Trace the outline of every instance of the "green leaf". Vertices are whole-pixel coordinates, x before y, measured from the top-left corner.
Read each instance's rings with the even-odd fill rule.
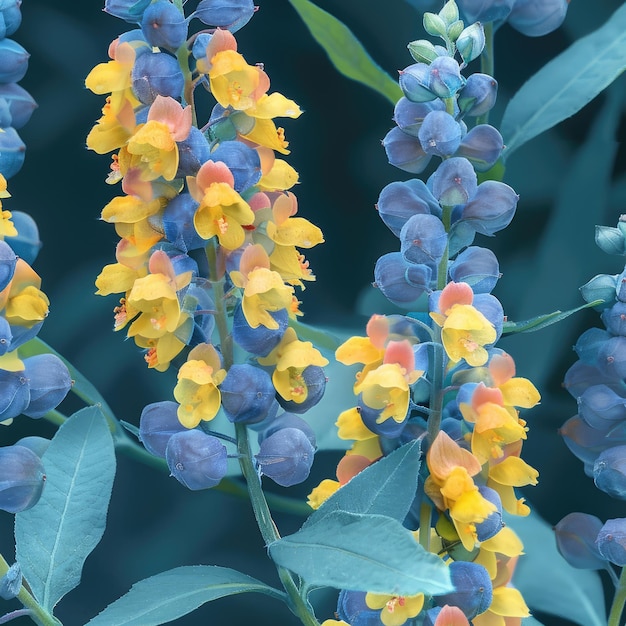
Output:
[[[418,474],[421,463],[420,441],[416,440],[399,448],[359,473],[327,500],[305,522],[303,528],[321,521],[332,512],[339,511],[360,514],[376,514],[385,515],[400,522],[404,520],[413,501],[417,490]]]
[[[384,96],[394,105],[402,95],[399,85],[381,68],[372,59],[362,45],[350,30],[340,21],[308,0],[288,0],[305,23],[314,38],[323,48],[338,71],[349,78],[362,83]]]
[[[507,334],[529,332],[533,332],[544,328],[555,323],[559,322],[573,314],[584,309],[598,306],[604,303],[604,300],[599,299],[569,310],[564,312],[558,310],[547,314],[543,314],[521,322],[512,322],[506,321],[503,325],[503,334]]]
[[[283,600],[284,594],[251,577],[229,568],[214,566],[183,566],[156,575],[138,582],[133,585],[129,592],[111,604],[98,615],[88,622],[88,626],[155,626],[169,622],[189,613],[205,603],[226,596],[247,592],[261,592]]]
[[[98,407],[88,407],[77,412],[59,428],[42,458],[47,478],[43,494],[37,505],[16,515],[15,525],[16,557],[35,597],[45,610],[51,611],[61,598],[79,584],[84,561],[100,540],[105,529],[107,510],[115,473],[115,457],[112,437],[106,421]]]
[[[520,590],[531,610],[535,610],[559,616],[582,626],[606,626],[603,589],[600,577],[597,571],[576,569],[570,566],[558,552],[552,526],[532,512],[528,517],[520,517],[506,516],[506,522],[520,537],[524,545],[524,554],[519,560],[513,579],[514,585]]]
[[[307,525],[300,530],[269,545],[270,556],[277,564],[290,570],[303,578],[309,586],[326,586],[342,589],[402,595],[414,595],[420,593],[431,595],[446,593],[452,590],[448,567],[439,557],[426,551],[400,522],[382,515],[360,515],[335,510],[316,523]]]
[[[576,42],[542,68],[524,84],[509,102],[503,116],[501,130],[506,148],[503,154],[505,159],[526,142],[576,113],[615,80],[626,69],[626,5],[622,5],[602,27]]]

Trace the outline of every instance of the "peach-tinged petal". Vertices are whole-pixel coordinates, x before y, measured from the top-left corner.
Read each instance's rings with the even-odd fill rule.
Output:
[[[345,484],[364,469],[372,464],[372,461],[368,458],[364,456],[355,454],[347,454],[339,461],[336,472],[337,477],[341,485]]]
[[[481,469],[481,465],[475,457],[468,450],[461,448],[448,434],[441,430],[437,435],[427,454],[428,466],[433,476],[443,481],[455,467],[459,466],[465,468],[471,477],[479,473]]]
[[[463,282],[457,283],[453,282],[449,282],[444,289],[443,289],[439,299],[438,306],[440,312],[447,315],[447,311],[451,309],[454,304],[472,305],[474,294],[469,284]]]
[[[515,364],[513,358],[507,353],[493,355],[488,366],[494,386],[500,386],[515,375]]]

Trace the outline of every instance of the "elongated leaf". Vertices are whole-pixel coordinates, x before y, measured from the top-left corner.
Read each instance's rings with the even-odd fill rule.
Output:
[[[503,155],[505,159],[524,143],[576,113],[615,80],[626,69],[626,5],[622,5],[601,28],[577,41],[541,69],[523,85],[508,104],[502,119],[501,130],[506,148]]]
[[[424,550],[407,529],[394,519],[379,515],[359,515],[335,510],[314,524],[308,525],[300,530],[269,545],[270,555],[276,563],[299,575],[311,586],[326,586],[342,589],[403,595],[428,594],[442,594],[452,590],[448,568],[439,557]]]
[[[603,589],[600,577],[597,571],[575,569],[568,564],[558,552],[552,527],[535,513],[523,518],[507,516],[506,523],[522,538],[525,553],[520,559],[514,575],[513,581],[522,593],[531,610],[536,610],[564,618],[582,626],[606,626]]]
[[[349,513],[386,515],[402,522],[406,516],[413,501],[417,490],[418,474],[421,462],[420,441],[416,440],[401,447],[362,471],[334,494],[317,510],[308,518],[303,527],[316,523],[335,511],[344,511]]]
[[[570,310],[564,312],[559,310],[546,314],[540,315],[522,322],[512,322],[506,321],[503,325],[503,334],[530,332],[536,331],[544,328],[552,324],[559,322],[573,314],[584,309],[594,307],[604,303],[604,301],[600,299],[585,304]]]
[[[362,83],[376,91],[395,104],[402,94],[398,84],[374,62],[353,33],[340,21],[308,0],[289,0],[309,29],[312,35],[325,51],[338,71],[347,77]]]
[[[60,599],[79,584],[84,561],[99,541],[105,529],[106,517],[115,471],[115,458],[112,437],[105,419],[98,407],[88,407],[77,412],[60,427],[42,458],[47,478],[41,500],[32,508],[16,515],[15,525],[16,557],[35,597],[46,610],[51,611]]]
[[[155,626],[170,622],[189,613],[205,603],[226,596],[247,592],[260,592],[282,599],[284,594],[251,577],[232,569],[215,566],[183,566],[150,577],[134,584],[129,592],[111,604],[98,615],[88,622],[88,626]]]

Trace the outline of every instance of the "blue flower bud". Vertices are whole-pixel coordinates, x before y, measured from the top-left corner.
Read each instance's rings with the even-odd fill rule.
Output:
[[[418,137],[422,148],[426,154],[435,155],[441,157],[448,157],[455,153],[460,144],[463,133],[461,126],[450,114],[444,111],[431,111],[424,119],[418,133]]]
[[[619,301],[612,306],[603,310],[601,316],[603,322],[609,332],[614,335],[626,336],[626,303]]]
[[[516,0],[509,16],[508,21],[511,26],[523,34],[530,37],[542,36],[556,30],[564,21],[567,11],[569,0]]]
[[[458,0],[459,7],[467,23],[470,23],[479,21],[484,23],[489,22],[502,21],[506,19],[510,12],[516,0]]]
[[[620,336],[616,336],[610,338],[601,345],[598,351],[598,366],[601,372],[609,376],[621,379],[626,378],[626,337]]]
[[[217,27],[235,32],[244,26],[251,18],[256,10],[252,0],[201,0],[192,16],[197,18],[206,25]]]
[[[479,57],[485,46],[485,35],[483,26],[479,21],[471,24],[462,30],[455,42],[457,49],[465,64],[469,64],[473,60]]]
[[[397,422],[392,418],[388,418],[383,421],[378,421],[384,408],[373,408],[364,403],[361,393],[357,400],[359,413],[364,424],[370,431],[382,437],[390,439],[394,439],[400,436],[407,424],[408,411],[403,422]]]
[[[0,171],[7,180],[15,175],[21,168],[24,162],[26,146],[25,145],[14,128],[8,127],[0,131]]]
[[[40,458],[31,450],[24,446],[15,445],[6,447],[0,447],[0,509],[13,514],[30,508],[36,504],[40,497],[45,483],[45,474],[43,465]]]
[[[29,53],[19,44],[11,39],[5,38],[0,40],[0,83],[15,83],[20,81],[26,74],[28,67]]]
[[[199,490],[211,488],[217,485],[227,473],[228,466],[227,451],[225,447],[218,438],[209,435],[199,430],[194,429],[176,433],[171,436],[166,447],[166,460],[172,476],[190,490]]]
[[[68,393],[73,383],[68,369],[61,359],[55,355],[46,353],[32,356],[24,359],[25,373],[29,381],[30,399],[28,406],[22,412],[30,418],[40,418],[50,411],[58,406]]]
[[[288,325],[288,312],[284,309],[269,313],[278,324],[278,329],[270,329],[262,325],[254,329],[248,324],[240,304],[238,304],[233,316],[232,336],[234,341],[242,348],[252,354],[259,356],[267,356],[271,351],[275,347],[279,344],[285,332]]]
[[[467,223],[479,233],[490,236],[509,225],[515,213],[519,197],[511,187],[501,182],[488,180],[480,184],[473,196],[463,209],[461,219]]]
[[[623,302],[626,302],[626,268],[616,279],[616,293],[617,299]]]
[[[139,439],[150,453],[161,458],[165,458],[167,445],[171,437],[175,434],[181,432],[186,432],[188,429],[181,424],[177,416],[178,404],[172,401],[162,401],[146,405],[142,411],[140,418],[139,429]]]
[[[579,414],[590,427],[602,430],[607,430],[614,426],[616,422],[626,419],[626,398],[619,395],[607,385],[600,384],[589,386],[578,399],[578,408]]]
[[[0,291],[4,290],[9,284],[13,277],[17,261],[16,254],[9,244],[0,240]]]
[[[463,115],[474,116],[479,116],[489,112],[496,103],[498,85],[496,80],[487,74],[475,73],[469,76],[463,88],[459,91],[457,103]]]
[[[465,78],[461,75],[459,63],[451,57],[447,56],[441,56],[434,60],[429,67],[429,78],[428,87],[430,91],[440,98],[451,98],[465,85]]]
[[[327,380],[323,368],[315,365],[309,365],[302,370],[301,380],[307,391],[306,399],[302,402],[296,402],[292,400],[286,400],[278,394],[277,399],[280,405],[287,411],[299,414],[304,413],[317,404],[322,398],[324,394]]]
[[[259,153],[240,141],[222,141],[217,148],[211,154],[211,160],[224,162],[233,174],[235,190],[240,193],[254,186],[259,180],[261,176],[261,166]]]
[[[145,104],[152,104],[158,95],[180,99],[184,88],[184,78],[177,59],[165,52],[140,54],[137,58],[132,71],[132,88],[138,99]]]
[[[504,146],[502,137],[498,130],[488,124],[482,124],[474,127],[464,136],[460,144],[457,152],[457,156],[467,158],[478,172],[485,172],[491,168],[498,160],[502,152]]]
[[[392,252],[381,256],[376,262],[374,273],[374,284],[390,302],[401,306],[415,301],[430,287],[433,271],[430,266],[423,264],[415,265],[407,262],[401,252]]]
[[[444,225],[439,218],[429,214],[416,214],[409,219],[402,228],[400,236],[401,246],[401,252],[406,260],[410,263],[419,264],[431,264],[439,262],[447,248],[448,238]]]
[[[341,590],[338,597],[337,614],[339,618],[352,626],[380,626],[381,622],[380,617],[380,610],[370,609],[365,602],[366,592],[357,591]]]
[[[315,450],[305,433],[297,428],[285,428],[274,433],[262,441],[258,453],[255,457],[261,472],[283,487],[288,487],[302,482],[308,477],[313,460]]]
[[[600,453],[594,464],[593,473],[594,482],[597,487],[612,497],[623,500],[626,499],[626,446],[621,445],[609,448]]]
[[[30,94],[23,88],[19,85],[14,83],[8,83],[6,84],[0,84],[0,99],[4,100],[7,104],[11,118],[10,126],[16,129],[23,127],[30,119],[32,113],[37,106],[37,104]]]
[[[489,517],[482,522],[476,524],[477,539],[481,542],[485,541],[496,535],[504,526],[502,518],[502,503],[498,492],[486,486],[479,486],[478,489],[483,498],[495,505],[498,509],[490,514]]]
[[[143,14],[145,10],[149,5],[152,0],[105,0],[105,4],[104,11],[114,16],[124,20],[130,23],[140,23]]]
[[[209,160],[212,156],[208,141],[202,132],[197,127],[192,126],[188,137],[183,141],[178,143],[179,161],[179,166],[176,174],[176,178],[190,176],[195,176],[203,163]]]
[[[227,417],[231,422],[254,423],[261,421],[266,417],[275,397],[276,392],[270,376],[265,370],[250,364],[233,364],[220,386],[222,407]]]
[[[449,565],[452,584],[456,587],[454,592],[433,597],[438,606],[450,605],[459,607],[469,620],[486,611],[491,606],[493,591],[491,579],[486,569],[481,565],[472,562],[454,561]]]
[[[316,438],[314,430],[311,427],[304,419],[293,413],[285,412],[271,420],[265,420],[264,424],[269,423],[265,428],[258,433],[258,443],[260,444],[262,441],[278,431],[287,428],[295,428],[301,430],[307,437],[314,449],[316,446]]]
[[[187,39],[188,25],[182,12],[168,0],[156,0],[145,9],[141,21],[141,29],[146,39],[151,46],[162,48],[175,52]]]
[[[501,336],[503,328],[504,316],[503,308],[500,302],[496,297],[489,293],[476,293],[473,302],[473,306],[485,316],[489,322],[491,322],[495,328],[496,332],[496,343]]]
[[[453,157],[442,162],[430,177],[427,183],[434,196],[442,206],[453,206],[467,203],[469,199],[475,195],[478,185],[475,170],[467,159],[460,157]]]
[[[606,330],[594,327],[586,330],[579,337],[574,347],[574,349],[578,356],[584,363],[595,366],[599,365],[598,354],[602,346],[611,339],[611,335]]]
[[[626,566],[626,519],[621,518],[607,520],[600,530],[596,540],[596,544],[602,557],[614,564],[620,567]]]
[[[50,443],[50,440],[43,437],[37,436],[29,436],[19,439],[14,445],[20,445],[28,448],[34,452],[40,459],[46,451]]]
[[[393,119],[400,129],[404,132],[414,137],[418,137],[418,133],[423,121],[430,112],[435,111],[445,111],[445,104],[439,99],[428,102],[415,103],[403,96],[395,105]]]
[[[189,193],[182,193],[171,199],[166,206],[162,218],[162,223],[166,238],[180,248],[187,251],[204,248],[206,242],[197,233],[195,229],[193,219],[196,211],[199,205]]]
[[[0,421],[16,417],[21,414],[28,405],[30,398],[30,392],[27,378],[24,371],[12,372],[0,369]]]
[[[22,21],[21,6],[21,0],[10,0],[10,1],[2,3],[0,13],[0,39],[4,38],[13,34],[18,29]]]
[[[600,274],[595,276],[582,286],[579,289],[584,300],[589,303],[598,300],[604,300],[603,304],[599,305],[598,308],[607,307],[615,301],[617,290],[617,275]]]
[[[5,242],[10,245],[16,255],[20,257],[28,263],[32,265],[37,257],[38,253],[42,246],[37,225],[34,219],[29,215],[21,211],[11,211],[12,215],[12,220],[18,233],[16,237],[5,237]]]
[[[406,98],[412,102],[428,102],[436,99],[437,95],[429,89],[430,71],[430,66],[424,63],[416,63],[399,72],[399,85],[403,92]]]
[[[9,600],[16,597],[21,590],[23,577],[19,563],[15,562],[12,566],[11,565],[4,576],[0,580],[0,597],[5,600]]]
[[[430,162],[431,156],[424,152],[418,139],[405,133],[400,128],[396,127],[387,133],[382,142],[388,160],[390,164],[404,171],[417,174],[422,172]]]
[[[450,279],[455,282],[466,282],[471,286],[474,293],[490,293],[495,286],[500,276],[499,265],[496,255],[489,249],[476,246],[470,246],[460,253],[450,265],[449,270]]]
[[[380,217],[392,232],[399,238],[403,225],[415,214],[431,214],[439,216],[441,211],[438,203],[422,180],[414,179],[402,182],[393,182],[385,186],[380,193],[376,206]]]
[[[15,324],[10,326],[13,337],[11,344],[11,351],[22,345],[31,339],[36,337],[43,325],[43,320],[30,328]]]
[[[559,432],[568,448],[577,458],[583,462],[585,474],[592,477],[594,464],[601,451],[613,445],[617,445],[617,442],[606,437],[606,432],[595,429],[591,427],[578,416],[574,416],[566,421],[559,430]],[[626,443],[625,437],[621,443]]]
[[[567,515],[554,526],[557,550],[572,567],[579,569],[589,569],[596,570],[605,568],[606,562],[600,553],[596,544],[596,539],[603,525],[602,521],[596,516],[578,512],[574,512]]]

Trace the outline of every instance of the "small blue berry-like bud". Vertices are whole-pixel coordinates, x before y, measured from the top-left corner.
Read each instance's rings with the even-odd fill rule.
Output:
[[[465,64],[469,64],[473,60],[479,57],[483,50],[485,45],[485,35],[483,25],[479,22],[475,22],[464,28],[456,40],[455,44]]]
[[[452,584],[456,587],[454,592],[433,597],[438,606],[450,605],[459,607],[469,620],[484,612],[491,606],[493,591],[491,579],[486,569],[481,565],[472,562],[454,561],[449,565]]]
[[[448,241],[448,236],[444,226],[439,218],[429,214],[416,214],[411,217],[402,228],[400,236],[401,246],[401,252],[408,263],[420,264],[429,264],[438,263],[446,250]]]
[[[31,450],[41,458],[46,451],[50,443],[50,440],[43,437],[37,436],[29,436],[19,439],[14,445],[20,445],[28,448]]]
[[[233,317],[232,335],[233,339],[240,347],[254,355],[261,356],[267,356],[271,351],[275,347],[279,344],[288,326],[288,312],[284,309],[269,313],[278,324],[278,329],[269,329],[262,325],[254,329],[248,324],[240,304],[239,303],[235,310]]]
[[[136,60],[132,72],[132,88],[138,99],[145,104],[152,104],[158,95],[180,99],[184,88],[184,78],[178,62],[172,55],[163,52],[147,53],[139,55]]]
[[[504,318],[504,311],[501,303],[496,297],[489,293],[476,293],[474,297],[473,306],[485,316],[489,322],[491,322],[495,328],[496,332],[496,341],[498,341],[502,333]]]
[[[45,474],[43,465],[40,458],[31,450],[24,446],[15,445],[0,448],[0,509],[13,514],[30,508],[36,504],[40,497],[45,483]]]
[[[28,405],[30,398],[30,393],[28,381],[24,371],[11,372],[6,370],[0,370],[0,421],[16,417],[21,414]]]
[[[498,130],[491,125],[483,124],[474,127],[464,136],[460,144],[457,152],[457,156],[467,158],[478,172],[484,172],[488,170],[496,163],[502,152],[504,145],[502,137]]]
[[[13,277],[17,261],[16,254],[10,245],[4,241],[0,241],[0,291],[4,290],[9,284]]]
[[[0,5],[0,39],[11,35],[18,29],[22,21],[21,6],[21,0],[10,0]]]
[[[615,301],[617,289],[617,275],[600,274],[595,276],[582,286],[579,289],[584,300],[589,303],[598,300],[605,301],[598,308],[608,306]]]
[[[307,437],[314,448],[316,447],[316,438],[315,433],[309,424],[303,418],[293,413],[285,412],[269,421],[267,427],[258,432],[258,443],[260,444],[262,441],[280,430],[287,428],[296,428],[302,431]]]
[[[388,160],[390,164],[404,171],[417,174],[422,172],[426,167],[430,161],[431,155],[426,154],[422,148],[418,139],[405,133],[400,128],[396,127],[388,132],[382,142]]]
[[[569,0],[516,0],[508,18],[509,24],[524,35],[533,37],[545,35],[557,29],[564,21],[568,8]]]
[[[166,460],[172,476],[190,490],[199,490],[211,488],[217,485],[227,473],[227,450],[218,438],[209,435],[199,430],[193,429],[173,434],[166,445]]]
[[[469,76],[463,88],[459,91],[457,103],[462,114],[470,116],[479,116],[489,112],[496,103],[498,85],[496,80],[487,74],[475,73]]]
[[[9,244],[16,254],[28,263],[32,265],[37,257],[38,253],[42,246],[37,225],[34,219],[28,214],[21,211],[11,211],[12,215],[12,220],[17,231],[18,235],[14,237],[5,237],[5,242]]]
[[[600,384],[588,386],[579,398],[578,396],[578,412],[582,419],[591,427],[601,430],[608,430],[617,424],[616,422],[626,419],[626,398],[619,395],[608,385]]]
[[[358,400],[359,405],[358,409],[362,420],[366,427],[372,432],[385,438],[392,439],[399,437],[407,424],[407,419],[401,422],[397,422],[392,417],[380,422],[378,420],[384,408],[375,409],[365,404],[362,399],[362,395],[359,395]]]
[[[596,544],[596,539],[603,525],[602,521],[597,517],[589,514],[578,512],[571,512],[558,522],[554,528],[557,548],[559,552],[572,567],[579,569],[590,569],[595,570],[604,568],[607,562],[600,553]]]
[[[15,562],[12,566],[11,565],[4,576],[0,578],[0,597],[5,600],[9,600],[16,597],[21,590],[23,577],[19,563]]]
[[[206,241],[199,236],[194,226],[193,218],[199,205],[189,193],[181,193],[170,200],[166,206],[162,218],[162,222],[166,238],[180,248],[188,251],[202,248],[206,245]]]
[[[176,178],[190,176],[195,176],[203,163],[209,160],[212,156],[208,141],[202,132],[197,127],[192,126],[188,137],[183,141],[178,143],[179,161],[179,166],[176,174]]]
[[[188,429],[182,425],[177,416],[178,404],[172,401],[161,401],[146,405],[142,411],[140,418],[139,429],[139,439],[150,453],[161,458],[165,458],[167,445],[171,437],[175,434],[181,432],[186,432]]]
[[[68,393],[73,383],[68,368],[58,356],[51,354],[41,354],[24,359],[25,373],[29,381],[30,393],[30,400],[28,406],[21,412],[32,418],[40,418],[50,411],[58,406]]]
[[[145,10],[149,5],[152,0],[105,0],[105,4],[104,11],[114,16],[124,20],[130,23],[140,23],[143,14]]]
[[[184,16],[178,8],[168,0],[156,0],[145,9],[141,21],[141,29],[146,39],[151,46],[162,48],[175,52],[187,39],[188,25]]]
[[[285,428],[274,433],[262,441],[258,453],[255,457],[261,472],[283,487],[288,487],[302,482],[308,477],[313,460],[315,450],[305,433],[297,428]]]
[[[438,96],[429,89],[430,70],[430,66],[424,63],[416,63],[399,72],[399,85],[406,98],[411,101],[417,103],[433,101]]]
[[[229,30],[235,32],[244,26],[251,18],[256,10],[252,0],[201,0],[192,16],[197,18],[202,22],[207,25]]]
[[[609,376],[621,379],[626,378],[626,337],[620,336],[613,336],[601,345],[598,351],[598,364],[600,371]]]
[[[28,67],[29,54],[21,45],[9,38],[0,39],[0,83],[15,83],[20,81],[26,74]]]
[[[623,500],[626,499],[626,446],[621,445],[609,448],[600,453],[594,464],[593,473],[594,482],[597,487],[612,497]]]
[[[441,212],[440,206],[422,180],[415,179],[402,182],[393,182],[384,187],[380,194],[376,205],[379,215],[383,221],[398,238],[403,226],[414,214],[431,214],[439,216]]]
[[[434,60],[429,67],[429,76],[428,89],[439,98],[449,98],[454,96],[465,84],[465,78],[461,75],[459,63],[451,57],[447,56],[441,56]]]
[[[479,233],[490,236],[509,225],[515,213],[519,197],[511,187],[501,182],[488,180],[480,184],[473,196],[463,209],[461,219],[466,222]]]
[[[614,564],[620,567],[626,566],[626,518],[608,519],[600,530],[596,540],[596,544],[602,557]]]
[[[467,159],[460,157],[453,157],[442,162],[430,177],[427,183],[434,196],[442,206],[453,206],[467,203],[470,198],[474,196],[478,187],[476,174],[472,165]]]
[[[18,84],[14,83],[9,83],[5,84],[0,84],[0,99],[7,101],[9,112],[11,116],[11,122],[9,125],[16,129],[20,129],[29,121],[33,111],[37,106],[37,104],[30,94]]]
[[[259,153],[242,142],[238,141],[222,141],[216,149],[211,154],[211,160],[224,162],[228,167],[232,173],[234,178],[234,187],[237,192],[241,193],[253,186],[258,182],[261,176],[261,165]]]
[[[369,608],[365,602],[366,592],[356,591],[341,590],[338,597],[337,614],[340,619],[351,625],[358,626],[379,626],[381,623],[379,610]]]
[[[579,336],[575,345],[574,349],[580,359],[584,362],[590,365],[599,366],[598,354],[603,345],[611,339],[611,334],[604,329],[593,327],[585,331]]]
[[[482,522],[476,524],[476,530],[478,541],[483,542],[496,535],[504,526],[502,518],[502,505],[500,497],[497,491],[485,486],[479,486],[478,489],[481,495],[488,501],[496,506],[497,510],[490,514],[488,518]]]
[[[14,128],[10,127],[3,129],[0,133],[0,171],[7,180],[15,175],[21,168],[24,162],[26,146],[25,145]]]
[[[426,154],[435,155],[443,158],[453,155],[458,148],[461,142],[463,131],[459,123],[455,120],[453,116],[444,111],[432,111],[426,115],[418,132],[418,137],[422,148]]]
[[[324,394],[326,383],[326,376],[322,367],[314,365],[310,365],[305,367],[301,374],[302,384],[306,387],[307,391],[306,399],[302,402],[296,402],[292,400],[286,400],[278,394],[276,396],[279,403],[286,411],[299,414],[304,413],[317,404],[322,398]]]
[[[428,102],[413,102],[403,96],[395,105],[393,119],[400,129],[404,132],[414,137],[418,137],[419,130],[426,116],[433,111],[445,111],[445,104],[439,99]]]
[[[616,293],[617,299],[623,302],[626,302],[626,268],[616,279]]]
[[[603,310],[601,316],[603,322],[610,333],[617,335],[626,336],[626,303],[619,301],[612,306]]]
[[[380,289],[384,296],[393,303],[401,306],[412,303],[420,297],[425,291],[429,289],[433,273],[432,268],[424,264],[415,265],[407,262],[401,252],[392,252],[381,256],[376,262],[374,272],[375,286]]]
[[[222,407],[227,417],[231,422],[254,423],[261,421],[266,417],[275,397],[276,392],[270,376],[265,370],[250,364],[233,364],[220,386]]]
[[[471,246],[462,251],[451,264],[449,267],[449,274],[452,281],[457,282],[466,282],[471,286],[474,293],[490,293],[495,286],[500,276],[499,265],[498,260],[494,253],[489,249],[476,246]]]
[[[506,19],[510,12],[516,0],[458,0],[459,7],[467,23],[480,22],[487,23],[485,22],[501,21]]]

